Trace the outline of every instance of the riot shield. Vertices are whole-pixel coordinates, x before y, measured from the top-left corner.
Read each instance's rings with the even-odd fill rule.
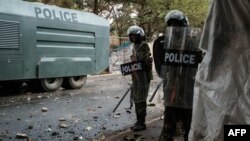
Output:
[[[157,72],[164,80],[163,88],[166,107],[167,106],[179,107],[184,108],[192,108],[193,93],[194,79],[197,69],[198,65],[201,60],[202,53],[198,48],[198,38],[193,38],[192,36],[193,28],[183,27],[167,27],[163,45],[160,49],[152,49],[155,51],[159,51],[154,53],[154,55],[159,55],[153,57],[160,59],[155,61],[156,68],[160,72]]]
[[[124,78],[130,75],[131,77],[132,84],[131,93],[131,98],[135,103],[146,102],[148,94],[150,82],[150,79],[151,81],[153,76],[152,73],[152,61],[150,49],[147,43],[143,41],[140,43],[133,43],[132,46],[132,51],[130,55],[130,59],[125,61],[124,62],[121,66],[121,71]]]
[[[165,36],[161,36],[159,37],[154,41],[153,48],[153,54],[155,70],[156,70],[158,76],[162,78],[164,78],[161,75],[161,67],[164,61],[164,53],[162,52],[165,52],[164,46],[164,42]]]

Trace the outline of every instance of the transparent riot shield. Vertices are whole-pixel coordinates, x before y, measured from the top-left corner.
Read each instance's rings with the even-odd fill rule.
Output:
[[[152,61],[151,54],[149,46],[146,42],[143,41],[139,43],[132,43],[131,46],[130,53],[125,55],[124,58],[126,58],[120,66],[120,70],[122,75],[120,80],[123,82],[127,82],[127,84],[132,84],[126,87],[131,90],[127,93],[129,94],[130,94],[130,104],[135,103],[135,105],[138,103],[143,103],[142,107],[137,108],[136,112],[138,112],[142,111],[143,116],[145,114],[146,108],[146,103],[148,95],[150,83],[150,79],[151,81],[153,76],[152,73]],[[124,90],[124,95],[128,92]],[[137,113],[137,114],[141,114],[141,113]],[[127,98],[129,97],[128,95]],[[139,109],[141,108],[142,110]]]
[[[163,87],[165,103],[167,107],[168,106],[186,108],[192,108],[192,107],[194,80],[198,65],[201,60],[201,52],[198,48],[199,40],[198,42],[199,37],[192,37],[199,35],[194,35],[194,29],[186,27],[167,27],[163,46],[161,50],[158,54],[163,60],[157,60],[161,62],[154,63],[159,66],[158,70],[160,69],[159,75],[164,79]]]
[[[164,49],[164,42],[165,36],[161,36],[159,37],[154,41],[153,46],[153,57],[155,69],[157,73],[157,74],[160,78],[164,78],[161,74],[161,69],[162,65],[164,62],[164,53],[166,49]]]

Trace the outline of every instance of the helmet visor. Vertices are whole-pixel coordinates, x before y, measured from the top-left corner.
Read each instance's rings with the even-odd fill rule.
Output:
[[[166,49],[170,49],[185,50],[185,43],[189,29],[188,31],[188,27],[170,26],[172,27],[167,27],[166,30],[165,41],[164,48]]]

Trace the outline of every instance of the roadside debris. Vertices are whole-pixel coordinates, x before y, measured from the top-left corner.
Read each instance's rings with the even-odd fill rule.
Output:
[[[22,139],[28,138],[27,134],[21,133],[17,133],[16,136],[17,138]]]
[[[121,113],[119,112],[117,113],[115,114],[117,115],[121,115]]]
[[[27,101],[30,102],[31,100],[30,96],[29,98],[28,96]]]
[[[104,130],[108,129],[107,128],[103,126],[101,129]]]
[[[121,116],[115,115],[114,114],[114,118],[119,118]]]
[[[59,133],[58,132],[54,132],[50,135],[55,136],[59,135]]]
[[[63,123],[58,126],[61,128],[67,128],[69,126]]]
[[[81,136],[77,137],[74,137],[73,140],[82,140],[84,138]]]
[[[155,103],[149,103],[148,106],[155,106]]]
[[[121,114],[121,112],[120,114],[119,112],[115,114],[114,117],[115,118],[119,118]]]
[[[88,131],[92,130],[92,127],[89,126],[85,129]]]
[[[87,108],[86,110],[90,112],[92,112],[97,111],[95,109]]]
[[[42,112],[47,112],[48,110],[48,108],[46,107],[42,107]]]
[[[131,112],[133,111],[129,108],[125,108],[126,112],[129,114],[133,113]]]
[[[46,129],[46,132],[51,132],[52,130],[53,129],[50,128]]]
[[[100,138],[100,140],[102,140],[106,139],[106,138],[103,134]]]
[[[66,118],[59,118],[59,121],[66,121]]]

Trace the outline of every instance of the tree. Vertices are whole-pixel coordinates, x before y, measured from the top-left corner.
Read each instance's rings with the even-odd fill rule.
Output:
[[[147,36],[150,37],[155,34],[164,31],[164,17],[166,14],[166,12],[170,5],[170,3],[165,0],[138,0],[134,2],[133,1],[133,6],[135,9],[137,15],[136,17],[136,21],[137,25],[142,26],[145,31]]]
[[[52,5],[56,5],[60,7],[69,8],[73,8],[75,3],[71,0],[26,0],[24,1],[36,2],[40,2],[46,4]]]
[[[146,34],[150,37],[155,34],[158,35],[158,33],[164,32],[165,23],[164,20],[165,17],[168,12],[175,9],[182,11],[186,14],[189,19],[190,23],[191,23],[190,26],[202,28],[208,9],[209,0],[167,0],[169,1],[163,0],[133,0],[133,6],[135,9],[137,15],[136,20],[137,25],[141,26],[145,30]]]
[[[176,0],[172,0],[170,8],[173,9],[178,9],[184,12],[187,16],[189,20],[190,24],[190,26],[197,27],[202,27],[206,16],[208,12],[208,10],[209,0]]]

